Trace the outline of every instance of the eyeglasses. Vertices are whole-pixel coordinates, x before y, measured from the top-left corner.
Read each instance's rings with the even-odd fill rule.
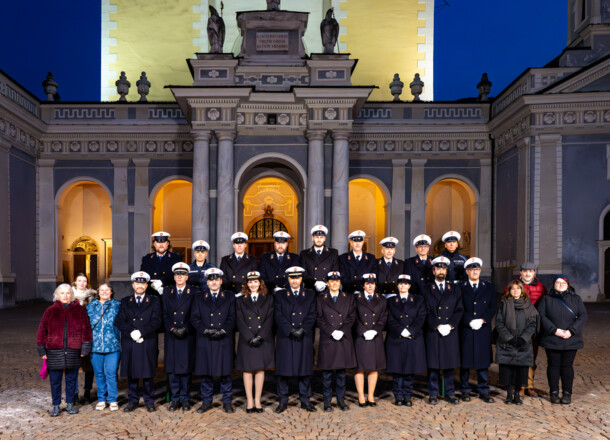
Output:
[[[568,285],[568,283],[564,281],[559,281],[559,280],[554,283],[557,285]]]

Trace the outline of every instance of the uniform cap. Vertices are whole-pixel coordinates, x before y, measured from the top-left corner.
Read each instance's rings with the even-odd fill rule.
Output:
[[[456,231],[449,231],[443,235],[442,240],[443,242],[458,241],[461,239],[461,235]]]
[[[311,235],[327,235],[328,233],[328,229],[323,225],[315,225],[311,230]]]
[[[182,262],[178,262],[172,266],[172,272],[177,273],[188,273],[190,270],[190,268],[186,263]]]
[[[292,237],[287,232],[283,231],[278,231],[274,233],[273,236],[276,242],[286,242]]]
[[[168,233],[163,231],[158,231],[160,232],[156,232],[153,234],[151,236],[154,242],[155,241],[160,242],[164,242],[168,240],[172,236]]]
[[[147,283],[150,281],[150,277],[148,273],[141,271],[132,274],[131,279],[132,282],[143,283]]]
[[[481,259],[476,257],[472,257],[467,260],[464,265],[465,269],[474,268],[480,268],[483,266],[483,262]]]
[[[209,279],[216,279],[222,277],[223,273],[223,271],[217,268],[208,268],[204,273],[208,280]]]
[[[327,274],[327,280],[340,280],[341,278],[340,272],[336,271],[332,271]]]
[[[427,235],[423,234],[421,234],[414,238],[413,243],[414,246],[425,245],[431,246],[432,242],[431,237]]]
[[[398,283],[406,283],[411,284],[411,279],[410,275],[406,274],[402,274],[398,276],[397,284]]]
[[[362,278],[365,283],[376,283],[377,281],[377,279],[376,274],[372,273],[362,274]]]
[[[365,232],[361,230],[356,230],[349,234],[348,239],[359,242],[359,241],[363,241],[366,236]]]
[[[245,233],[241,232],[235,232],[231,237],[231,241],[234,243],[244,243],[248,241],[248,237]]]
[[[292,266],[285,270],[286,274],[290,277],[301,277],[305,273],[305,269],[299,266]]]
[[[396,246],[399,242],[399,240],[394,237],[385,237],[378,243],[384,247],[393,248],[397,247]]]
[[[439,256],[432,260],[431,264],[436,267],[447,267],[450,265],[450,261],[447,257],[441,256]]]
[[[247,273],[247,279],[250,280],[259,280],[261,276],[259,271],[252,271]]]
[[[210,247],[208,243],[206,241],[202,240],[198,240],[192,243],[192,250],[197,251],[209,251]]]

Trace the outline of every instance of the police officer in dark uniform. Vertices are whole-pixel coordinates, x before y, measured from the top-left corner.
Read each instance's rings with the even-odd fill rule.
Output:
[[[298,377],[301,408],[309,412],[316,412],[315,407],[310,403],[311,393],[311,377],[313,373],[314,353],[314,328],[316,321],[316,294],[311,290],[303,288],[302,284],[304,268],[297,266],[286,269],[289,285],[287,289],[278,290],[275,294],[275,306],[274,315],[277,328],[276,341],[276,366],[277,390],[279,398],[279,404],[275,411],[277,414],[286,411],[289,396],[288,377]]]
[[[242,232],[236,232],[231,237],[235,253],[222,257],[220,267],[220,269],[223,273],[223,282],[222,286],[224,290],[228,290],[235,293],[241,292],[242,287],[247,281],[247,273],[253,271],[257,271],[257,267],[256,258],[250,255],[245,252],[247,246],[248,236]]]
[[[460,372],[461,384],[461,400],[470,402],[470,391],[469,378],[470,368],[477,371],[477,392],[480,399],[487,403],[493,403],[494,399],[489,396],[488,369],[492,361],[492,344],[491,340],[492,334],[491,324],[497,309],[496,291],[493,282],[479,280],[483,263],[481,259],[475,257],[467,260],[464,267],[469,280],[461,283],[461,291],[464,308],[464,312],[460,327],[461,368]]]
[[[447,269],[447,281],[452,282],[457,282],[466,281],[467,278],[464,267],[467,257],[458,252],[459,244],[459,240],[461,239],[461,235],[456,231],[449,231],[443,235],[442,240],[445,245],[445,250],[439,255],[441,255],[449,259],[450,263]]]
[[[158,350],[158,330],[162,324],[161,302],[159,298],[146,294],[150,276],[144,271],[135,272],[131,277],[134,294],[122,299],[118,314],[115,319],[115,326],[121,331],[121,376],[128,376],[128,404],[124,407],[124,412],[130,412],[137,408],[140,399],[139,388],[139,379],[142,379],[144,401],[148,412],[155,412],[153,379],[156,373]]]
[[[288,288],[288,283],[285,272],[287,268],[299,265],[299,257],[297,254],[288,252],[288,241],[291,237],[287,232],[279,231],[273,234],[274,240],[274,251],[262,254],[260,259],[259,270],[261,277],[270,292],[280,288]]]
[[[191,322],[196,331],[196,348],[194,374],[201,376],[201,391],[202,405],[196,412],[203,413],[212,408],[214,377],[220,377],[220,390],[222,394],[223,410],[227,413],[233,413],[232,400],[232,374],[234,358],[235,297],[234,292],[221,289],[223,273],[221,269],[211,268],[206,271],[208,290],[201,295],[197,296],[192,305]]]
[[[162,297],[163,313],[165,331],[164,348],[164,368],[168,376],[171,399],[169,411],[175,411],[181,407],[185,411],[191,410],[189,390],[190,378],[193,367],[195,352],[195,332],[190,322],[191,306],[195,297],[200,294],[200,289],[187,283],[189,267],[186,263],[180,262],[171,267],[174,274],[175,285],[169,286]]]
[[[189,266],[188,282],[190,285],[198,287],[202,291],[207,290],[207,279],[205,276],[205,272],[207,269],[216,267],[208,261],[207,258],[210,247],[206,241],[202,240],[198,240],[192,243],[192,248],[194,260]]]
[[[429,251],[432,241],[428,235],[422,234],[414,238],[413,242],[417,255],[416,255],[405,260],[405,274],[409,274],[413,283],[412,287],[410,291],[414,294],[420,294],[423,284],[433,281],[432,266],[432,259],[429,255]]]
[[[318,369],[322,370],[322,382],[324,401],[324,411],[328,412],[332,411],[331,401],[332,397],[332,386],[334,378],[337,400],[337,406],[344,411],[349,409],[345,402],[346,380],[346,368],[356,368],[356,359],[351,329],[355,321],[355,296],[340,290],[342,275],[338,272],[328,272],[328,290],[317,297],[317,325],[320,330],[317,364]]]
[[[459,399],[455,396],[454,375],[454,368],[460,367],[460,359],[458,327],[463,314],[463,306],[460,286],[446,280],[447,267],[450,263],[449,259],[443,256],[439,256],[432,260],[434,281],[423,286],[423,294],[427,311],[427,324],[425,332],[426,352],[426,357],[428,372],[429,403],[435,406],[438,402],[438,396],[444,379],[445,399],[452,404],[459,404]]]
[[[373,254],[362,252],[364,241],[366,236],[365,232],[361,230],[353,231],[348,237],[351,245],[351,251],[339,256],[339,268],[342,278],[341,283],[342,291],[348,293],[353,293],[357,291],[362,291],[362,274],[374,272],[376,260]]]
[[[313,246],[300,252],[300,264],[305,270],[304,279],[305,287],[309,289],[315,289],[318,293],[326,289],[326,284],[325,279],[328,272],[333,271],[339,271],[339,258],[337,249],[325,247],[326,237],[328,233],[328,229],[322,225],[316,225],[311,230]]]
[[[382,257],[376,260],[375,271],[377,282],[377,292],[383,295],[386,299],[398,293],[397,284],[398,276],[404,273],[404,261],[394,258],[396,247],[399,242],[395,237],[386,237],[380,241]]]
[[[182,260],[182,256],[177,253],[171,252],[170,234],[166,232],[160,231],[152,234],[152,246],[153,252],[146,255],[142,258],[140,270],[149,274],[151,282],[147,290],[147,294],[154,295],[162,295],[164,287],[172,285],[174,281],[171,267]]]

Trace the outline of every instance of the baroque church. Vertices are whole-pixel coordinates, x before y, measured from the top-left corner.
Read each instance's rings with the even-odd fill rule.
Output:
[[[42,101],[0,70],[0,207],[0,239],[7,248],[0,256],[0,308],[36,298],[50,299],[57,283],[70,282],[79,271],[87,274],[93,287],[110,280],[119,298],[128,292],[131,274],[150,250],[150,234],[159,230],[170,232],[173,249],[191,263],[191,243],[201,238],[212,245],[208,259],[215,264],[232,251],[230,237],[237,230],[249,235],[249,252],[257,256],[273,248],[272,234],[280,229],[291,234],[290,251],[297,252],[310,245],[310,227],[321,223],[329,228],[328,244],[346,253],[349,233],[357,228],[366,231],[365,250],[379,256],[379,241],[390,234],[398,239],[397,258],[413,256],[412,238],[424,232],[432,237],[434,252],[440,251],[442,234],[451,229],[461,232],[460,252],[484,260],[484,275],[501,287],[518,274],[520,263],[532,260],[543,283],[559,272],[567,275],[584,301],[602,301],[610,297],[610,0],[567,0],[568,46],[545,66],[529,68],[493,98],[488,98],[491,84],[485,75],[478,84],[479,98],[437,102],[433,98],[433,0],[406,0],[398,13],[391,0],[378,0],[373,11],[369,2],[358,0],[283,0],[279,9],[267,8],[263,0],[226,2],[181,0],[138,3],[125,0],[102,0],[101,102],[62,102],[57,92],[58,84],[51,75],[43,83],[48,100]],[[330,42],[321,36],[321,23],[330,16],[338,22],[338,35]],[[222,21],[222,41],[207,28]],[[383,19],[391,13],[401,16],[392,24]],[[150,34],[162,25],[173,31]]]

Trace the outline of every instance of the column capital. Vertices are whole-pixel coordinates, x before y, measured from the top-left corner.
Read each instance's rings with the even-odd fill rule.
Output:
[[[420,167],[424,167],[428,160],[426,159],[410,159],[411,164],[413,168]]]
[[[483,167],[487,167],[491,166],[492,162],[493,161],[489,158],[484,158],[486,159],[480,159],[480,165]]]
[[[235,139],[236,135],[236,131],[232,130],[224,130],[220,131],[215,131],[215,134],[219,142],[220,141],[226,141],[224,140],[232,141]]]
[[[55,163],[55,159],[38,159],[38,166],[41,167],[53,167]]]
[[[309,141],[324,140],[326,136],[326,130],[307,130],[305,134],[306,137]]]
[[[515,145],[520,150],[526,148],[530,146],[530,139],[529,135],[518,140]]]
[[[119,159],[111,159],[111,161],[113,165],[115,168],[120,167],[127,167],[130,159],[121,158]]]
[[[149,158],[132,158],[132,160],[135,166],[138,167],[147,167],[150,163],[151,159]]]
[[[212,131],[210,130],[195,130],[191,132],[192,139],[195,141],[210,141],[212,135]]]
[[[407,159],[392,159],[392,163],[393,167],[403,167],[407,164],[409,160]]]
[[[349,140],[352,134],[352,132],[346,131],[332,131],[332,136],[335,141],[342,140]]]

